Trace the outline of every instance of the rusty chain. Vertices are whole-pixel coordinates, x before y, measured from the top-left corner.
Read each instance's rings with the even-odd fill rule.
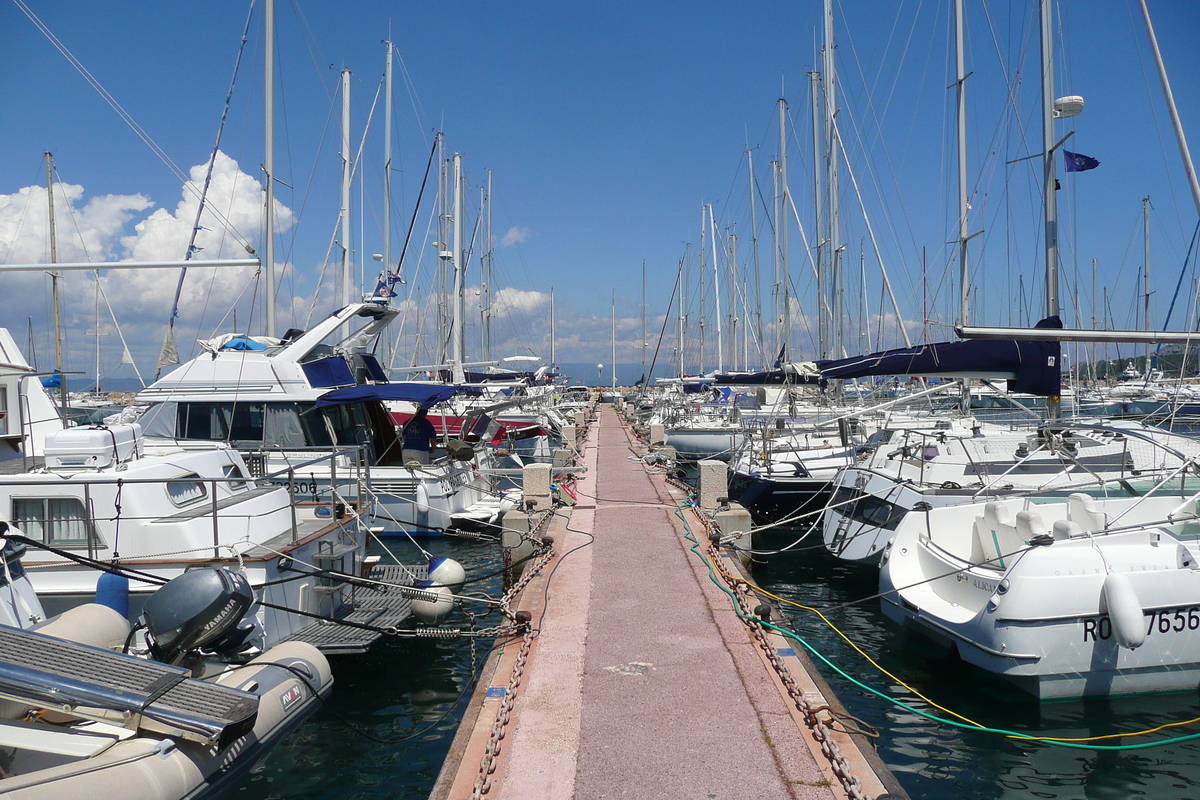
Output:
[[[525,627],[521,644],[514,662],[513,669],[488,737],[478,773],[473,786],[472,799],[476,800],[487,794],[492,786],[492,776],[496,768],[496,760],[502,749],[501,743],[505,735],[535,633],[531,624],[532,616],[527,612],[514,612],[511,607],[512,601],[517,598],[534,577],[547,566],[553,557],[553,543],[545,538],[537,539],[542,551],[537,559],[529,565],[520,578],[506,591],[499,604],[501,612],[517,625]],[[545,514],[534,530],[538,531],[549,521],[551,514]]]
[[[751,590],[746,582],[729,574],[718,566],[717,571],[734,592],[738,606],[738,615],[745,623],[782,683],[789,696],[803,716],[806,724],[819,744],[822,753],[829,762],[832,770],[851,800],[871,800],[863,790],[861,780],[852,773],[852,766],[832,737],[833,732],[819,715],[823,711],[831,714],[831,723],[835,718],[827,705],[814,706],[806,697],[792,676],[788,667],[768,640],[761,622],[745,611],[750,605]],[[701,520],[706,532],[705,550],[713,565],[720,565],[719,555],[710,541],[715,523],[704,514],[697,514]]]

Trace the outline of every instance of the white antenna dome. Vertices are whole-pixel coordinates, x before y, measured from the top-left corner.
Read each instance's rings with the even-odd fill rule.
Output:
[[[1084,107],[1084,97],[1072,95],[1059,98],[1054,101],[1054,114],[1056,118],[1067,118],[1076,116],[1081,113]]]

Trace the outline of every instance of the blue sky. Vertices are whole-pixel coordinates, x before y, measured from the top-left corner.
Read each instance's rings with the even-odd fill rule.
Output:
[[[276,170],[279,198],[297,220],[279,239],[280,260],[289,255],[298,278],[281,291],[281,324],[306,313],[335,223],[339,198],[337,69],[353,69],[353,137],[356,148],[380,79],[388,31],[412,80],[410,94],[397,67],[393,242],[403,238],[434,130],[445,131],[448,151],[462,152],[472,194],[493,170],[495,237],[521,240],[496,249],[496,286],[515,290],[494,337],[511,351],[548,356],[545,294],[556,287],[561,361],[609,361],[610,296],[617,292],[619,362],[640,359],[640,265],[647,262],[650,330],[656,336],[686,242],[698,245],[701,203],[713,202],[718,229],[736,231],[743,263],[750,239],[745,148],[753,148],[759,185],[770,205],[770,163],[778,154],[775,104],[783,85],[795,126],[788,153],[791,190],[808,236],[813,237],[808,86],[821,3],[792,3],[419,4],[280,2]],[[954,289],[946,280],[955,202],[948,0],[837,2],[840,129],[906,320],[919,339],[921,314],[948,323]],[[1076,132],[1068,147],[1101,159],[1097,170],[1061,179],[1065,278],[1079,268],[1082,322],[1090,322],[1090,259],[1099,259],[1099,285],[1109,287],[1115,326],[1129,326],[1141,251],[1140,198],[1152,196],[1154,320],[1161,325],[1196,219],[1136,6],[1131,0],[1061,1],[1057,93],[1085,95],[1086,112],[1059,130]],[[74,208],[108,196],[127,199],[91,207],[97,245],[110,258],[178,249],[178,242],[133,228],[157,209],[175,213],[181,183],[133,134],[14,4],[0,5],[2,94],[7,124],[0,129],[0,198],[12,198],[44,181],[43,150],[53,151],[62,182],[82,187]],[[1037,163],[1004,166],[1038,147],[1036,3],[967,0],[970,179],[977,283],[976,319],[1005,324],[1025,305],[1035,320],[1042,305]],[[30,3],[42,20],[184,171],[208,159],[248,9],[247,2],[110,5]],[[1200,6],[1187,0],[1152,0],[1151,8],[1186,129],[1200,149],[1200,60],[1193,42],[1200,29]],[[258,6],[221,148],[249,178],[262,178],[262,23]],[[164,276],[107,288],[142,373],[152,371],[175,278]],[[380,249],[382,105],[367,140],[352,212],[356,261]],[[254,289],[244,275],[197,285],[181,315],[181,346],[210,333],[241,291],[239,327],[245,328]],[[0,276],[6,287],[2,322],[22,336],[31,315],[45,355],[49,283],[43,276]],[[868,234],[844,167],[842,189],[848,309],[858,309],[860,241]],[[32,209],[0,224],[0,261],[40,260]],[[72,352],[80,370],[90,367],[91,281],[73,277]],[[793,225],[791,259],[799,315],[816,314],[801,238]],[[764,316],[770,316],[770,234],[766,211],[758,206]],[[878,265],[866,243],[867,315],[877,330],[881,292]],[[812,338],[800,323],[793,347],[811,356]],[[121,348],[106,335],[103,359],[112,370]],[[846,322],[851,349],[859,337],[857,310]],[[422,210],[414,247],[429,251]],[[316,307],[331,308],[328,282]],[[885,324],[885,344],[894,344],[896,328]]]

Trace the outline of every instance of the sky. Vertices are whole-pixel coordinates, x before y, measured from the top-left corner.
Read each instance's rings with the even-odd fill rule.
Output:
[[[554,287],[557,362],[610,363],[614,304],[618,364],[651,360],[668,309],[657,374],[676,361],[677,269],[686,255],[687,367],[758,367],[775,359],[772,162],[780,158],[777,99],[787,99],[787,183],[797,212],[787,220],[793,357],[817,356],[815,279],[804,242],[816,243],[809,73],[819,61],[820,2],[455,4],[299,2],[277,3],[276,179],[279,328],[300,327],[338,306],[341,68],[351,69],[351,149],[361,148],[350,211],[355,274],[372,286],[382,248],[383,102],[378,96],[388,38],[395,43],[392,242],[396,256],[405,238],[435,132],[444,132],[446,153],[461,153],[468,186],[467,227],[475,226],[480,187],[493,181],[493,355],[549,355],[549,293]],[[263,7],[243,2],[89,4],[24,2],[176,167],[164,164],[14,2],[0,4],[0,99],[6,112],[0,143],[0,265],[49,262],[44,152],[54,153],[58,260],[182,260],[197,208],[181,176],[203,183],[245,28],[249,31],[207,197],[210,210],[198,234],[199,258],[242,257],[248,244],[262,254]],[[839,165],[844,348],[850,353],[901,344],[901,321],[911,341],[947,339],[957,314],[957,189],[950,0],[835,1],[838,128],[847,159]],[[1197,218],[1135,0],[1061,0],[1056,3],[1056,95],[1084,95],[1084,114],[1055,123],[1068,148],[1100,159],[1096,170],[1066,175],[1058,163],[1064,319],[1070,324],[1141,327],[1142,197],[1151,197],[1151,323],[1176,329],[1195,322],[1191,267],[1182,272]],[[1040,152],[1037,4],[1029,0],[966,0],[972,322],[1031,325],[1044,311],[1040,185]],[[100,323],[101,374],[133,377],[113,317],[142,376],[152,377],[178,277],[176,271],[113,271],[103,275]],[[183,286],[176,331],[182,357],[195,353],[194,341],[235,329],[262,332],[264,289],[252,270],[192,270]],[[398,365],[433,359],[436,231],[429,231],[435,177],[417,214],[399,299],[406,311],[385,346]],[[1187,0],[1149,0],[1186,133],[1200,137],[1200,5]],[[23,344],[31,327],[41,368],[53,366],[50,279],[35,273],[0,273],[0,320]],[[93,373],[97,298],[91,273],[71,273],[62,284],[68,370]],[[468,359],[480,358],[478,245],[468,265]],[[699,350],[701,236],[705,237],[705,351]],[[717,275],[701,211],[708,203],[718,232]],[[714,277],[720,284],[725,349],[717,356]],[[753,230],[746,150],[753,154],[756,202]],[[880,261],[889,275],[899,313],[885,290]],[[729,325],[753,335],[731,346]],[[1179,281],[1183,287],[1169,323],[1166,312]]]

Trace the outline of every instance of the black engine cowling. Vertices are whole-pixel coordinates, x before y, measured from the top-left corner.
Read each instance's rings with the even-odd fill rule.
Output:
[[[147,641],[154,659],[173,664],[190,651],[202,648],[220,653],[232,652],[240,649],[253,626],[239,624],[254,601],[254,594],[248,580],[243,574],[216,567],[208,567],[190,571],[173,579],[153,593],[144,605],[141,621],[147,631]]]

